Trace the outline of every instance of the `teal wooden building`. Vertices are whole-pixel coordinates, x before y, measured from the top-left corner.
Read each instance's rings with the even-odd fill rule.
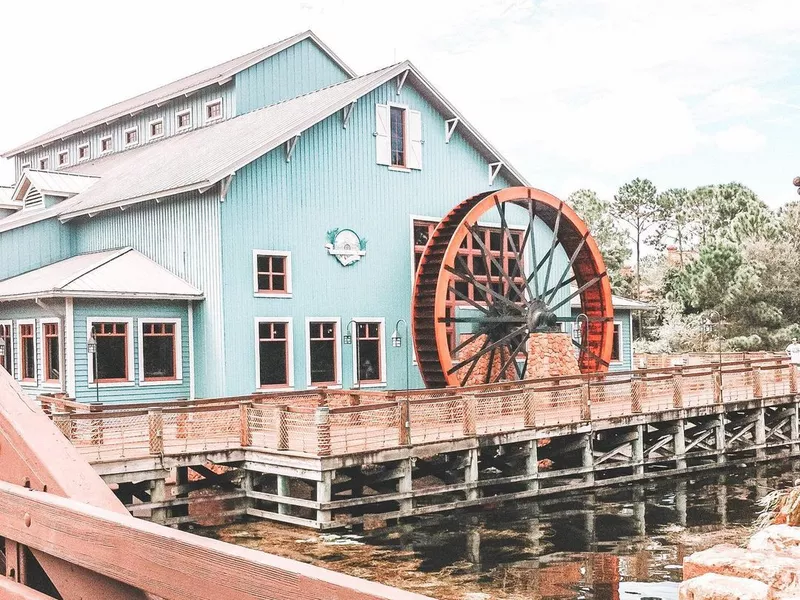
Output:
[[[246,394],[258,390],[303,389],[317,385],[406,387],[406,352],[389,341],[397,319],[409,320],[414,265],[429,227],[463,199],[483,190],[527,183],[521,174],[407,61],[359,77],[309,31],[69,122],[3,154],[15,161],[15,184],[0,189],[0,335],[4,365],[30,393],[61,391],[82,401],[133,401]],[[641,307],[617,298],[618,334],[615,368],[630,367],[630,309]],[[336,256],[341,243],[357,244],[357,251]],[[422,384],[413,364],[409,386]],[[541,243],[548,244],[550,233],[542,223]],[[342,342],[348,332],[356,339],[349,345]]]

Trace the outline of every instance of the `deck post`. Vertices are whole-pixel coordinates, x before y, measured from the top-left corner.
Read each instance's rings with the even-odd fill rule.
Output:
[[[790,440],[791,438],[790,451],[791,454],[796,454],[800,453],[800,416],[798,413],[800,406],[796,401],[792,406],[790,418]]]
[[[789,384],[791,394],[797,394],[798,390],[797,366],[793,364],[789,364]]]
[[[252,402],[248,401],[244,401],[239,403],[240,417],[240,442],[242,447],[247,447],[252,446],[252,436],[249,421],[249,412],[252,407]]]
[[[56,426],[68,440],[72,441],[72,434],[73,428],[70,417],[70,414],[66,412],[56,412],[52,414],[52,420]]]
[[[462,396],[463,410],[463,433],[465,437],[472,437],[476,435],[476,425],[477,399],[475,395],[471,393],[469,393]]]
[[[527,483],[527,489],[533,491],[539,491],[539,485],[538,476],[539,472],[538,451],[538,440],[531,440],[527,442],[528,452],[526,459],[526,474],[529,476],[533,476],[533,479],[529,479]]]
[[[289,449],[288,413],[288,405],[278,405],[273,407],[273,419],[272,419],[276,426],[276,449],[280,451]]]
[[[330,456],[332,452],[331,441],[330,409],[327,405],[327,401],[322,400],[326,404],[320,404],[315,410],[314,417],[316,429],[317,453],[320,456]]]
[[[673,373],[672,381],[673,385],[673,407],[679,409],[684,407],[683,398],[683,369],[679,366]]]
[[[725,413],[720,413],[717,418],[717,425],[715,428],[715,441],[717,464],[724,464],[726,461],[726,440],[725,417]]]
[[[473,448],[468,450],[467,451],[467,463],[464,470],[465,482],[467,484],[466,493],[466,500],[476,500],[479,496],[479,489],[476,485],[479,478],[479,448]]]
[[[163,455],[164,451],[163,430],[163,408],[153,408],[148,411],[149,452],[150,456],[158,456]]]
[[[400,446],[407,446],[411,445],[411,433],[410,410],[410,401],[408,396],[398,400],[399,416],[399,420],[398,425],[399,429],[398,434],[398,438]]]
[[[631,413],[642,413],[642,403],[643,387],[641,375],[638,373],[634,373],[631,377]]]
[[[723,404],[723,393],[722,370],[721,364],[712,368],[713,390],[713,398],[714,404]]]
[[[763,406],[756,409],[756,419],[754,427],[754,442],[757,447],[756,452],[756,458],[760,460],[766,458],[767,454],[766,447],[766,434],[765,413],[765,409]]]
[[[591,416],[591,375],[585,378],[585,385],[581,387],[581,406],[580,410],[581,412],[580,417],[582,421],[590,421],[592,417]]]
[[[93,419],[91,422],[92,445],[103,445],[104,428],[103,419]],[[102,412],[103,405],[100,403],[91,402],[89,405],[89,413],[98,413]]]
[[[278,496],[285,497],[290,497],[290,492],[289,477],[284,475],[277,475],[276,490]],[[278,503],[278,514],[282,515],[286,515],[290,514],[290,505],[282,503]]]
[[[763,394],[763,390],[761,372],[760,366],[757,365],[753,367],[753,387],[752,392],[754,398],[761,398]]]
[[[399,469],[401,473],[397,486],[398,493],[411,493],[413,490],[413,471],[412,458],[408,458],[400,461]],[[411,513],[413,509],[413,498],[408,498],[399,500],[399,510],[402,515],[407,515]]]
[[[638,425],[636,428],[636,437],[632,444],[633,474],[639,476],[643,475],[645,470],[644,461],[645,434],[646,430],[645,425]]]
[[[594,484],[595,480],[594,467],[593,434],[590,432],[584,436],[584,444],[582,450],[582,463],[583,467],[589,469],[584,475],[584,481],[589,484]]]
[[[165,502],[169,499],[167,495],[165,479],[162,478],[151,481],[151,502],[158,503]],[[151,519],[153,522],[163,524],[169,513],[169,509],[165,507],[160,507],[151,509]]]
[[[322,471],[321,476],[321,480],[317,482],[317,502],[323,504],[331,501],[332,497],[332,489],[333,471]],[[330,510],[317,510],[317,524],[320,529],[324,528],[323,526],[331,522],[332,514]]]
[[[687,463],[685,455],[685,423],[684,419],[680,419],[675,422],[675,431],[673,435],[674,452],[676,467],[676,469],[683,470],[687,469]]]
[[[685,480],[676,480],[675,507],[678,517],[678,524],[684,527],[687,525],[687,485]]]

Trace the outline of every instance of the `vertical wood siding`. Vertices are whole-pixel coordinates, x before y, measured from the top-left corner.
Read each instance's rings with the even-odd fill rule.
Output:
[[[335,115],[302,134],[289,164],[282,150],[274,151],[237,172],[222,210],[223,302],[236,309],[225,311],[225,348],[228,366],[226,392],[232,394],[252,392],[255,380],[254,317],[293,316],[294,380],[297,388],[306,382],[306,317],[341,317],[343,327],[354,317],[382,317],[386,319],[385,337],[389,387],[404,388],[406,347],[392,348],[389,338],[397,318],[409,320],[412,277],[411,215],[442,217],[463,199],[481,191],[510,185],[500,176],[489,186],[487,160],[457,133],[445,144],[444,119],[408,84],[399,96],[392,82],[359,99],[347,129],[342,128],[341,115]],[[398,173],[376,164],[374,135],[376,103],[398,102],[422,113],[423,133],[422,170]],[[253,297],[252,254],[254,249],[292,251],[293,298]],[[353,266],[343,267],[324,249],[328,229],[351,228],[368,240],[366,257]],[[352,346],[343,346],[343,386],[352,386]],[[552,233],[541,223],[535,235],[538,246],[548,248]],[[410,386],[422,385],[414,366]],[[559,260],[566,264],[562,251]]]
[[[94,251],[130,245],[204,292],[205,299],[197,304],[194,311],[195,358],[197,394],[205,397],[223,394],[225,362],[222,352],[223,338],[223,310],[221,292],[220,255],[219,195],[209,192],[202,196],[187,194],[158,203],[152,202],[132,207],[125,211],[109,211],[90,219],[82,219],[75,222],[78,252]]]
[[[235,76],[236,104],[237,114],[242,114],[347,80],[349,76],[310,40],[304,40],[277,54],[246,69]]]
[[[56,219],[49,219],[0,233],[0,280],[29,271],[69,257],[74,253],[74,243],[71,231]]]

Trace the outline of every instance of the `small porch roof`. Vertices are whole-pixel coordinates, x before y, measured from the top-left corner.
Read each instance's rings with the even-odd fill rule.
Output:
[[[644,302],[629,298],[615,295],[612,295],[612,304],[615,309],[626,310],[637,310],[648,311],[655,310],[656,306]],[[581,309],[581,300],[579,295],[571,299],[570,304],[572,309]],[[575,292],[577,288],[572,288],[571,293]]]
[[[134,249],[125,248],[79,255],[0,281],[0,302],[52,298],[161,299],[166,300],[198,300],[203,298],[203,292]]]

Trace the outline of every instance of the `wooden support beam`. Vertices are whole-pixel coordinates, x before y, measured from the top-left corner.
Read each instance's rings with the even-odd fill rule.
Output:
[[[298,141],[300,137],[300,134],[297,134],[285,143],[285,149],[286,163],[290,162],[296,146]]]
[[[456,127],[459,122],[459,117],[454,117],[445,121],[445,143],[449,143],[450,140],[455,131]]]
[[[342,123],[343,129],[346,129],[354,109],[357,102],[358,101],[354,101],[349,104],[343,109]]]
[[[407,77],[409,73],[409,70],[405,70],[404,72],[397,76],[396,95],[400,95],[406,81]]]

